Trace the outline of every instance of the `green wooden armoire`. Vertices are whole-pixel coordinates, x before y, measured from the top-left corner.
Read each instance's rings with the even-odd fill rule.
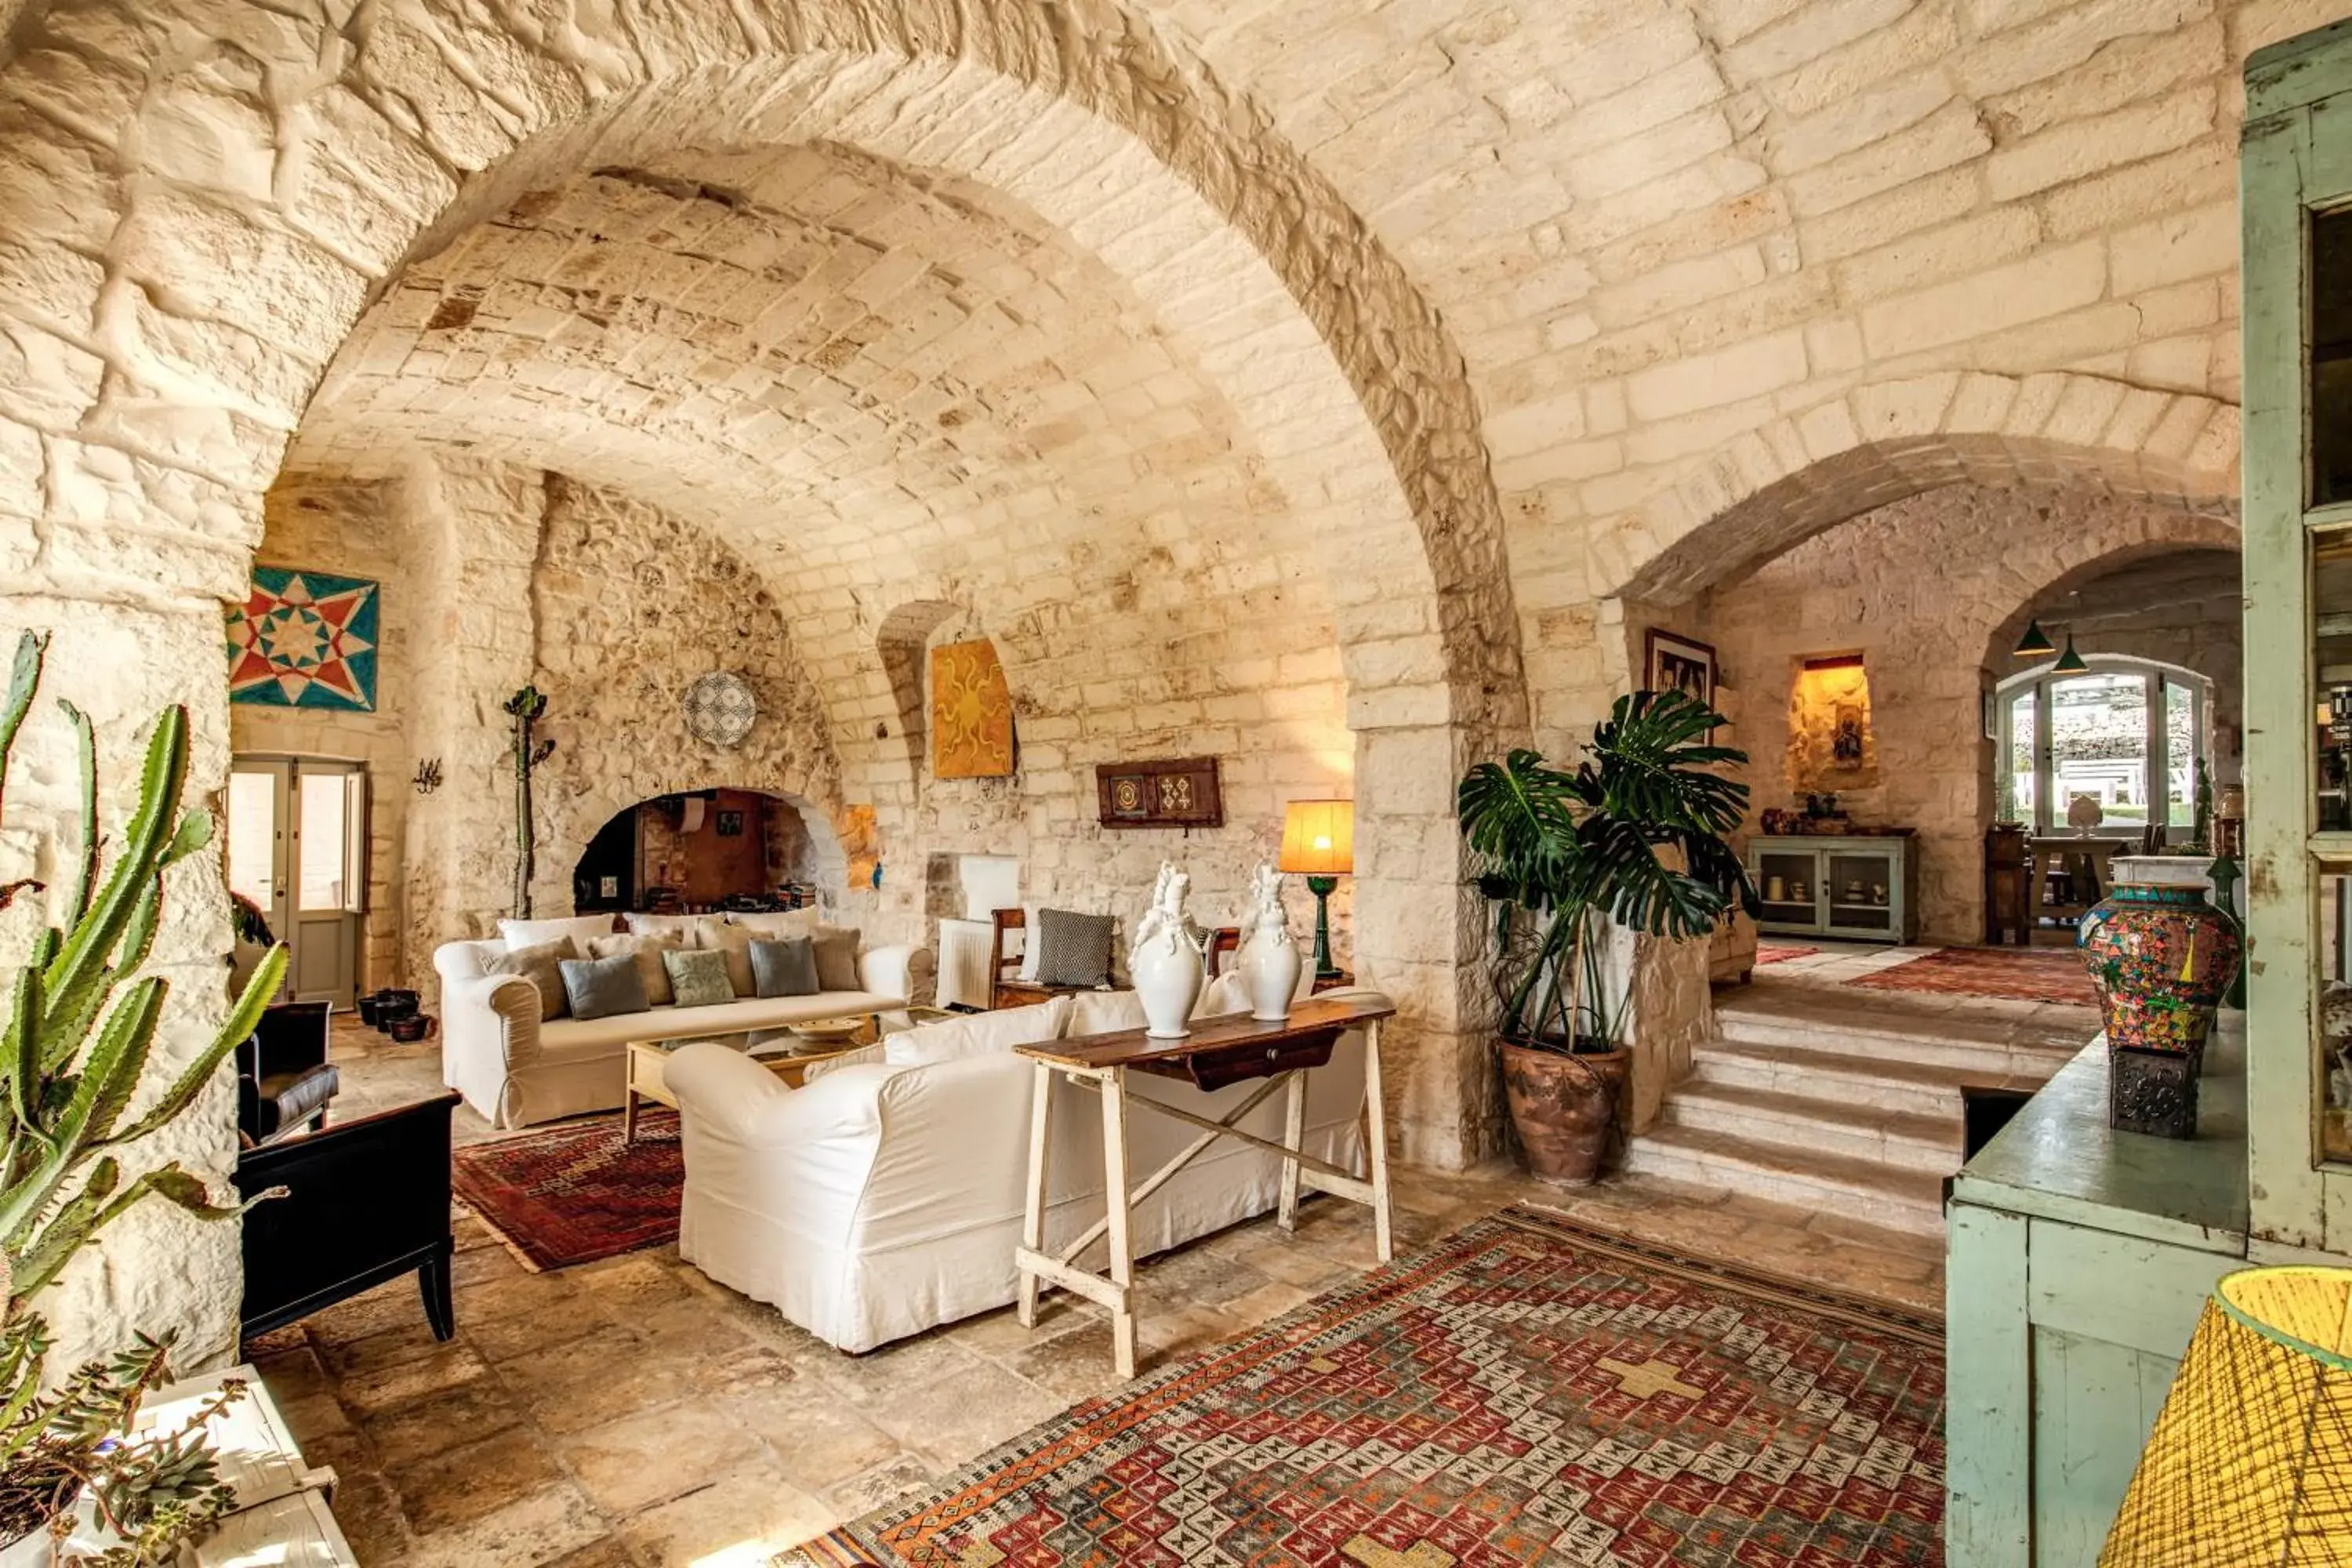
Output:
[[[2107,1130],[2105,1047],[2096,1045],[2068,1066],[1956,1179],[1948,1209],[1948,1561],[1950,1568],[2085,1568],[2094,1563],[2213,1280],[2247,1262],[2334,1260],[2352,1245],[2352,21],[2261,50],[2249,60],[2242,169],[2244,642],[2250,968],[2247,1012],[2226,1019],[2202,1085],[2199,1137],[2184,1143]]]

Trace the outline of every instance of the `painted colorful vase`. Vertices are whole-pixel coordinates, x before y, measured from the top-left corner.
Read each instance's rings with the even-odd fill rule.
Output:
[[[2200,1057],[2219,1003],[2238,973],[2243,944],[2235,926],[2214,909],[2197,887],[2125,884],[2083,916],[2076,941],[2099,994],[2109,1047]]]

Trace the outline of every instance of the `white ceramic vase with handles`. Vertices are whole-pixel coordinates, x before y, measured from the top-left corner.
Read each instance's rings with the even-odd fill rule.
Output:
[[[1188,1022],[1205,982],[1201,952],[1186,936],[1184,903],[1189,892],[1189,876],[1164,861],[1155,887],[1152,903],[1138,924],[1129,957],[1129,972],[1146,1016],[1148,1035],[1156,1038],[1182,1038],[1190,1033]]]
[[[1280,893],[1282,877],[1271,864],[1261,862],[1254,878],[1254,901],[1250,928],[1239,950],[1236,971],[1251,1004],[1251,1016],[1256,1021],[1279,1022],[1286,1020],[1303,968],[1303,960],[1289,929]]]

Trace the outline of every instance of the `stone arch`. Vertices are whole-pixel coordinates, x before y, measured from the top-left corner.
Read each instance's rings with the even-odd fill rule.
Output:
[[[1998,674],[2015,662],[2011,656],[2022,635],[2032,607],[2051,595],[2078,589],[2138,564],[2174,557],[2205,555],[2235,559],[2242,552],[2235,528],[2211,520],[2184,518],[2179,525],[2166,527],[2157,536],[2084,558],[2021,595],[2013,612],[1993,627],[1986,641],[1984,668]]]
[[[930,637],[964,610],[947,600],[929,599],[904,602],[885,614],[873,639],[896,708],[898,734],[905,751],[905,787],[909,801],[919,800],[924,772],[929,732],[929,716],[926,705],[927,676],[925,658]]]
[[[2209,516],[2235,517],[2239,411],[2207,397],[2137,388],[2106,378],[2067,373],[2016,377],[1974,373],[1949,373],[1865,385],[1744,435],[1595,541],[1597,575],[1618,599],[1675,605],[1742,574],[1835,524],[1895,500],[1962,480],[2003,488],[2034,482],[2064,484]]]
[[[61,0],[20,24],[0,103],[24,159],[0,191],[12,222],[0,271],[15,395],[0,416],[0,550],[32,592],[140,605],[190,629],[241,586],[266,489],[323,368],[365,304],[402,264],[556,168],[586,168],[635,149],[824,137],[1008,188],[1102,254],[1191,343],[1258,437],[1271,480],[1313,508],[1331,574],[1360,781],[1362,971],[1393,991],[1438,1051],[1401,1075],[1407,1149],[1448,1164],[1476,1157],[1499,1122],[1487,1064],[1458,1024],[1478,1008],[1475,980],[1456,969],[1459,855],[1427,851],[1446,824],[1454,757],[1524,730],[1524,689],[1496,494],[1463,360],[1437,315],[1355,212],[1251,104],[1143,18],[1108,4],[1076,17],[1050,8],[709,0],[556,27],[525,16],[496,27],[436,0],[400,0],[331,23],[254,4],[222,17],[201,58],[186,57],[164,20],[125,19],[98,0]],[[107,123],[49,95],[40,65],[137,85]],[[887,700],[878,667],[852,704]]]

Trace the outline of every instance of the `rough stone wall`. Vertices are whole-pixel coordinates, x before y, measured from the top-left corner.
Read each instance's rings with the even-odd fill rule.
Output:
[[[272,488],[266,500],[264,538],[257,563],[372,579],[379,583],[378,699],[373,712],[236,703],[229,708],[231,744],[236,753],[278,753],[364,761],[370,785],[367,910],[362,919],[361,990],[403,983],[405,826],[415,761],[405,732],[416,715],[413,662],[417,645],[410,619],[419,609],[408,594],[409,579],[384,485],[292,476]]]
[[[823,699],[796,656],[793,637],[764,581],[738,553],[703,530],[645,503],[551,474],[546,480],[547,510],[530,592],[530,620],[536,629],[532,679],[550,699],[543,731],[558,746],[534,780],[540,844],[534,884],[535,905],[549,915],[571,912],[572,865],[590,839],[616,812],[663,795],[713,788],[747,790],[810,802],[823,821],[843,805],[839,764],[829,739]],[[760,703],[760,717],[741,746],[721,750],[690,734],[682,702],[690,682],[715,670],[735,672],[751,685]],[[837,847],[820,882],[837,908],[844,893]]]
[[[2006,655],[2022,610],[2080,587],[2083,605],[2115,605],[2179,584],[2184,568],[2200,591],[2181,603],[2137,600],[2136,637],[2109,641],[2099,617],[2053,608],[2045,624],[2074,628],[2083,652],[2130,652],[2185,665],[2224,683],[2237,678],[2234,630],[2216,620],[2221,602],[2234,603],[2235,551],[2228,523],[2056,490],[2030,491],[1958,486],[1895,502],[1822,534],[1692,608],[1719,653],[1722,710],[1731,719],[1730,742],[1750,752],[1751,811],[1801,804],[1785,775],[1791,683],[1806,656],[1859,651],[1869,678],[1877,785],[1840,791],[1840,803],[1860,821],[1918,828],[1922,931],[1930,941],[1981,941],[1981,830],[1991,818],[1991,742],[1983,739],[1981,695],[2017,668]],[[2234,728],[2234,699],[2223,716]]]

